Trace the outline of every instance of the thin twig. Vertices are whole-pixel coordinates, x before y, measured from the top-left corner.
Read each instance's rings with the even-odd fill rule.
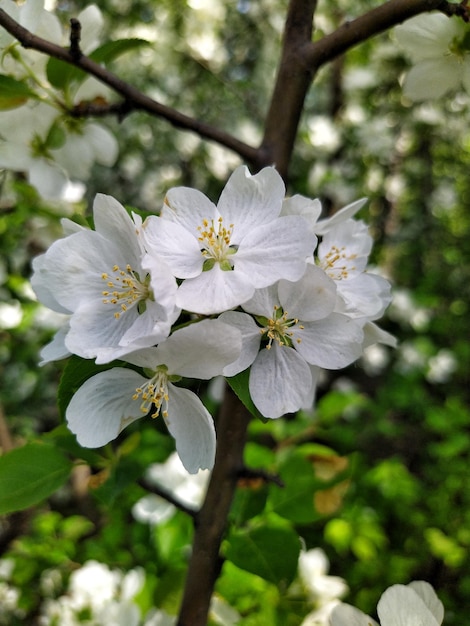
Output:
[[[150,493],[157,495],[165,500],[174,506],[179,510],[189,515],[195,520],[198,512],[197,508],[190,507],[174,496],[170,492],[156,484],[152,483],[146,479],[143,478],[138,481],[138,484]]]

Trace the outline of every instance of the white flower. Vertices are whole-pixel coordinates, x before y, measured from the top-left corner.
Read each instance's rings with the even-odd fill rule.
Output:
[[[208,470],[201,470],[196,474],[188,474],[177,454],[173,452],[164,463],[150,465],[146,473],[146,477],[149,482],[157,485],[170,492],[181,502],[187,506],[198,507],[202,504],[210,474]],[[142,498],[133,506],[132,513],[138,521],[154,524],[162,523],[173,516],[176,511],[176,507],[160,496],[150,493]]]
[[[441,626],[444,615],[444,608],[430,584],[423,581],[415,581],[407,585],[394,585],[386,590],[382,595],[377,607],[377,611],[381,626]],[[333,611],[330,622],[332,626],[378,626],[374,620],[354,607],[346,604],[340,604]]]
[[[224,369],[224,375],[232,376],[251,366],[249,381],[250,395],[255,405],[265,417],[275,418],[287,413],[311,406],[318,372],[317,368],[336,369],[347,366],[362,354],[363,331],[358,323],[341,314],[333,313],[336,297],[335,283],[318,267],[309,264],[304,275],[298,282],[282,280],[276,285],[256,291],[254,297],[241,307],[247,312],[225,312],[218,319],[233,325],[241,331],[243,344],[241,355],[238,360]]]
[[[299,556],[299,574],[302,581],[308,592],[311,599],[319,605],[323,605],[346,594],[348,590],[346,582],[340,577],[328,575],[329,563],[327,556],[321,548],[315,548],[310,550],[301,552]]]
[[[150,252],[153,248],[168,264],[177,278],[183,279],[177,294],[177,305],[186,310],[202,314],[213,314],[235,307],[252,297],[256,288],[267,287],[281,278],[296,280],[305,272],[306,257],[312,254],[317,239],[307,230],[305,220],[299,216],[280,216],[284,194],[284,183],[274,168],[268,167],[252,177],[243,165],[236,169],[228,181],[220,197],[217,207],[202,193],[194,189],[181,187],[172,189],[167,194],[161,217],[149,217],[144,226]]]
[[[108,362],[140,347],[151,346],[169,335],[171,325],[179,314],[174,304],[176,283],[165,264],[155,256],[147,259],[148,263],[144,265],[141,260],[144,252],[139,234],[140,224],[133,221],[122,206],[113,197],[97,194],[94,204],[94,221],[96,230],[82,229],[54,243],[46,253],[33,261],[34,272],[31,282],[39,300],[53,310],[71,315],[64,341],[65,347],[71,352],[85,358],[97,358],[98,363]]]
[[[16,171],[26,172],[29,181],[38,191],[43,198],[50,200],[56,200],[60,198],[66,186],[68,178],[66,173],[54,159],[50,143],[50,134],[51,128],[57,116],[57,112],[54,108],[44,104],[33,103],[0,113],[0,167]]]
[[[462,85],[470,95],[470,53],[466,39],[469,31],[468,26],[460,19],[456,17],[449,18],[442,13],[435,12],[414,17],[402,25],[396,27],[394,32],[399,44],[410,57],[414,65],[406,76],[403,86],[404,95],[412,100],[417,101],[441,97],[449,91],[457,89]]]
[[[141,349],[125,357],[129,363],[145,368],[148,378],[129,368],[114,368],[98,374],[87,380],[73,397],[66,411],[66,416],[69,427],[77,436],[79,443],[86,447],[99,447],[116,438],[127,425],[151,412],[154,418],[161,413],[171,435],[175,438],[177,451],[188,472],[195,473],[200,469],[212,469],[215,455],[215,432],[212,418],[198,397],[190,390],[175,386],[173,382],[183,376],[201,379],[209,379],[221,372],[224,366],[236,359],[240,353],[241,341],[238,331],[216,320],[204,320],[176,331],[167,339],[154,348]]]
[[[0,167],[27,173],[28,180],[38,191],[42,197],[48,200],[56,200],[62,198],[66,191],[69,177],[84,180],[88,179],[94,162],[109,166],[114,163],[118,154],[118,144],[113,134],[101,125],[87,120],[67,120],[55,107],[42,103],[32,102],[12,110],[0,112]]]

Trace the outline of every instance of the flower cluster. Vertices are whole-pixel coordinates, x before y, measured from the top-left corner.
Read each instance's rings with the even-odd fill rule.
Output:
[[[42,354],[45,362],[72,354],[104,364],[120,359],[125,367],[112,367],[89,378],[71,399],[66,415],[69,426],[83,446],[98,447],[114,439],[128,424],[145,415],[162,416],[176,442],[176,450],[189,473],[212,467],[215,454],[215,432],[212,418],[198,397],[190,390],[176,384],[183,377],[207,380],[220,374],[230,378],[249,368],[249,392],[257,409],[266,417],[274,418],[312,405],[319,368],[336,369],[349,365],[361,355],[365,346],[378,342],[394,345],[394,339],[374,324],[389,302],[389,284],[382,277],[365,272],[372,241],[365,224],[352,218],[366,201],[355,202],[327,220],[319,220],[321,204],[298,195],[286,200],[283,181],[274,168],[267,167],[254,176],[242,165],[230,177],[216,205],[196,189],[180,187],[169,190],[159,216],[130,216],[114,198],[98,194],[94,203],[94,231],[64,220],[65,236],[34,261],[32,284],[40,300],[51,309],[67,315],[66,322]]]
[[[0,167],[15,171],[25,172],[29,181],[47,201],[60,199],[64,194],[69,178],[81,181],[88,179],[94,162],[109,166],[113,166],[118,154],[118,144],[113,134],[103,126],[87,119],[71,118],[66,112],[75,106],[98,97],[102,99],[107,97],[109,90],[92,78],[72,80],[62,85],[51,77],[47,69],[47,56],[33,50],[24,49],[8,32],[0,28],[0,78],[5,82],[11,97],[6,99],[0,115]],[[19,6],[10,0],[0,0],[0,7],[20,24],[35,34],[59,45],[66,45],[67,38],[57,17],[43,8],[44,0],[30,0]],[[88,54],[97,48],[103,23],[101,12],[96,5],[90,5],[77,16],[82,27],[81,50]]]

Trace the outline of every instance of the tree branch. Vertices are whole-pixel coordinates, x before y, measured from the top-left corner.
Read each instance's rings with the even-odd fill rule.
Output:
[[[214,585],[220,572],[222,562],[219,552],[222,539],[227,523],[228,516],[240,473],[243,469],[243,454],[247,429],[250,419],[249,413],[228,386],[217,423],[217,448],[216,459],[205,501],[196,519],[196,528],[191,559],[189,565],[184,594],[177,626],[205,626]]]
[[[323,65],[337,57],[356,45],[421,13],[437,10],[449,16],[456,15],[468,22],[468,9],[466,0],[459,4],[451,3],[444,0],[390,0],[351,21],[345,23],[333,32],[314,43],[310,42],[303,50],[304,60],[309,67],[312,75]]]
[[[260,148],[260,161],[259,166],[275,164],[282,177],[287,178],[287,171],[294,144],[306,94],[313,78],[313,74],[310,67],[305,63],[304,47],[311,42],[313,27],[313,16],[318,0],[291,0],[289,5],[283,39],[283,45],[278,73],[266,120],[264,136]]]
[[[77,54],[77,49],[68,50],[35,35],[23,27],[10,17],[4,10],[0,9],[0,26],[2,26],[26,48],[32,49],[80,68],[114,90],[124,98],[125,102],[122,108],[127,113],[136,110],[143,110],[154,116],[165,119],[175,127],[194,132],[203,138],[214,141],[236,153],[248,163],[257,163],[258,150],[222,130],[186,115],[170,107],[164,105],[154,100],[86,56]],[[109,112],[115,112],[113,105]]]

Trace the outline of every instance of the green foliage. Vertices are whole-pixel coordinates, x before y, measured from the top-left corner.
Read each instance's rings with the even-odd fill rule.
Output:
[[[237,566],[259,576],[268,581],[285,588],[295,577],[300,549],[300,543],[296,532],[290,526],[280,523],[274,518],[230,533],[227,539],[227,546],[224,552],[227,559]]]
[[[69,477],[72,466],[71,462],[58,450],[51,445],[31,443],[9,452],[0,457],[0,515],[30,507],[45,499],[58,489]]]

